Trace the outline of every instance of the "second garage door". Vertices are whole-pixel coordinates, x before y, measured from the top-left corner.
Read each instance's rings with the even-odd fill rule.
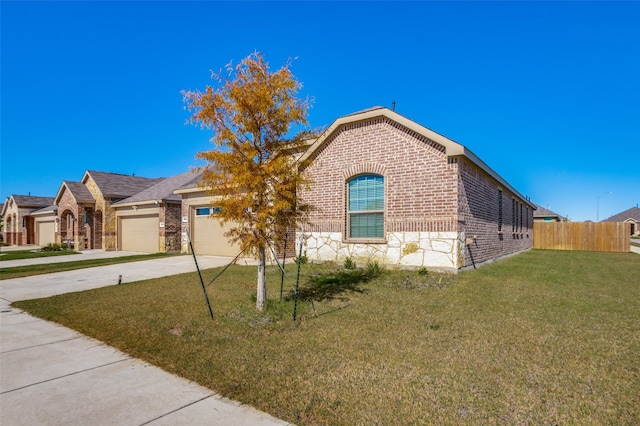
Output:
[[[143,216],[121,217],[120,223],[121,250],[154,253],[159,252],[159,219],[155,214],[150,216]]]
[[[219,223],[217,219],[214,219],[209,216],[210,208],[196,208],[193,212],[192,238],[195,252],[198,256],[202,254],[224,256],[237,256],[240,252],[239,245],[230,243],[224,235],[232,226],[228,223],[223,226]]]

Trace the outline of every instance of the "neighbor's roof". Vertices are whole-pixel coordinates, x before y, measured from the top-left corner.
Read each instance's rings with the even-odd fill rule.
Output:
[[[606,219],[602,220],[602,222],[624,222],[630,219],[640,222],[640,207],[633,207],[629,209],[610,217]]]
[[[201,182],[202,172],[196,172],[192,181],[187,183],[180,187],[175,189],[174,193],[177,194],[194,193],[206,191],[207,189],[203,187]]]
[[[58,206],[54,204],[49,206],[48,206],[31,212],[31,215],[38,216],[43,216],[49,214],[53,214],[57,213]]]
[[[445,148],[446,155],[450,157],[461,156],[466,158],[480,168],[510,191],[519,197],[531,207],[535,209],[535,204],[522,195],[505,180],[466,147],[411,120],[387,108],[377,106],[372,108],[367,109],[340,117],[332,123],[330,127],[325,130],[304,154],[300,159],[300,164],[304,165],[313,158],[316,152],[328,142],[331,140],[331,136],[343,126],[351,123],[373,119],[379,117],[383,117],[396,122],[413,131],[441,145]]]
[[[193,184],[200,178],[200,174],[189,171],[184,173],[165,179],[146,189],[130,197],[113,204],[114,207],[118,207],[145,204],[150,204],[156,202],[181,203],[182,196],[173,193],[175,190]]]
[[[560,215],[535,203],[536,209],[534,212],[534,217],[561,217]]]
[[[9,209],[9,200],[13,199],[14,204],[19,208],[31,208],[36,209],[44,207],[50,205],[54,203],[54,197],[48,197],[24,195],[17,195],[13,194],[6,198],[6,203],[0,204],[0,215],[4,216],[6,214],[6,210]]]
[[[96,171],[87,170],[81,182],[86,183],[89,176],[92,178],[102,193],[105,198],[126,198],[134,195],[147,189],[165,178],[148,178],[136,176]]]
[[[20,207],[44,207],[53,204],[54,198],[52,197],[33,196],[25,195],[12,195],[14,202]]]
[[[65,189],[69,191],[73,196],[76,202],[81,203],[91,203],[95,202],[95,198],[89,190],[84,183],[79,182],[67,181],[63,181],[59,190],[55,198],[55,204],[59,204],[62,195]]]

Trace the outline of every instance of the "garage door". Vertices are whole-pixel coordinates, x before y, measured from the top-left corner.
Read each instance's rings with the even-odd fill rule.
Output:
[[[37,240],[38,238],[37,244],[43,246],[47,245],[47,244],[55,242],[55,226],[54,221],[47,221],[45,222],[37,222]]]
[[[208,213],[209,208],[196,208],[193,215],[194,219],[192,223],[192,238],[195,254],[202,254],[224,256],[237,256],[240,252],[239,245],[230,243],[224,235],[232,226],[228,223],[222,227],[217,219],[211,218]]]
[[[151,216],[143,216],[121,217],[120,223],[121,250],[154,253],[159,252],[159,220],[156,214]]]

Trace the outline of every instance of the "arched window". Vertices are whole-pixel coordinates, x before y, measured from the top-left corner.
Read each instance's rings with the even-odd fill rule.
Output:
[[[348,181],[347,192],[348,237],[355,239],[380,239],[384,238],[384,177],[379,175],[369,174],[354,177]]]

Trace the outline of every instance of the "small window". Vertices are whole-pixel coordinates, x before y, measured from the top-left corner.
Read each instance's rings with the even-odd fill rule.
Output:
[[[503,191],[499,189],[498,192],[498,231],[500,232],[502,231],[503,223]]]
[[[519,222],[519,230],[522,234],[523,222],[523,205],[524,204],[520,203],[520,207]]]
[[[348,232],[349,238],[360,239],[380,239],[384,238],[384,180],[383,176],[375,175],[362,175],[351,179],[348,183]]]
[[[209,216],[211,211],[211,209],[207,207],[205,208],[197,208],[195,209],[197,218],[198,217],[203,216]]]

